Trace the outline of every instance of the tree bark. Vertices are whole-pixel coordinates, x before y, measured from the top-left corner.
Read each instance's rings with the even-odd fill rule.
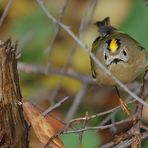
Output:
[[[10,39],[9,39],[5,42],[1,42],[0,40],[0,148],[27,148],[28,146],[28,130],[26,122],[24,118],[22,106],[21,104],[22,98],[19,85],[19,80],[17,68],[17,63],[16,56],[15,54],[17,45],[16,44],[12,44]]]

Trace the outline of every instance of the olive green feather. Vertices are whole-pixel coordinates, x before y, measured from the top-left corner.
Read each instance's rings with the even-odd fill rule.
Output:
[[[101,39],[100,35],[99,38],[98,36],[94,42],[93,41],[91,52],[95,55],[96,54],[99,43],[100,38]],[[96,78],[96,75],[95,69],[94,65],[95,67],[94,61],[90,56],[91,70],[93,78]]]

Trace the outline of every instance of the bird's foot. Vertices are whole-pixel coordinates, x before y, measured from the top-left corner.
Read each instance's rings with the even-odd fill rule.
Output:
[[[130,118],[131,116],[131,114],[129,109],[126,103],[120,98],[119,99],[121,108]]]

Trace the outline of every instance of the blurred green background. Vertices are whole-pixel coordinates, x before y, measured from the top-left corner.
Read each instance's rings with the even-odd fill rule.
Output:
[[[75,44],[74,40],[61,29],[59,36],[56,39],[50,53],[46,50],[54,35],[54,30],[56,29],[56,25],[51,22],[37,4],[36,1],[30,0],[14,0],[8,14],[0,28],[0,38],[4,40],[11,36],[13,41],[17,40],[19,44],[18,47],[21,54],[20,58],[18,60],[25,63],[47,66],[50,62],[51,67],[62,69],[66,62],[67,62],[70,51]],[[85,42],[90,48],[93,41],[98,36],[97,28],[92,24],[96,21],[101,20],[105,17],[109,16],[111,20],[112,25],[129,34],[142,44],[141,45],[147,50],[148,48],[148,8],[143,0],[98,0],[98,2],[94,14],[90,23],[81,36]],[[53,91],[56,89],[60,79],[60,88],[56,97],[55,102],[57,101],[66,95],[74,97],[81,87],[82,83],[75,79],[67,77],[62,77],[58,75],[50,74],[52,75],[35,74],[24,72],[19,72],[22,94],[25,100],[26,98],[34,101],[38,100],[41,104],[43,108],[51,104],[49,100],[48,104],[45,100],[48,100]],[[89,1],[90,0],[69,0],[62,22],[71,27],[72,31],[77,35],[79,34],[79,28],[80,22],[84,14]],[[111,108],[117,104],[117,102],[111,103],[113,101],[98,99],[96,86],[89,86],[93,91],[88,91],[89,93],[87,97],[85,96],[76,115],[74,116],[83,116],[87,110],[91,114],[103,111],[107,109]],[[89,60],[88,54],[81,48],[77,47],[71,59],[71,64],[67,68],[68,70],[72,70],[87,76],[91,76]],[[84,148],[96,147],[104,137],[103,138],[95,132],[86,132],[83,140]],[[44,0],[49,11],[56,17],[58,17],[60,8],[63,4],[63,0]],[[62,138],[66,146],[67,147],[76,148],[78,143],[78,135],[70,134],[72,135],[63,135]],[[71,100],[69,103],[59,109],[57,112],[64,117],[68,110],[69,104],[73,102]],[[0,0],[0,14],[2,14],[8,1],[6,0]],[[143,115],[143,119],[147,124],[148,118],[146,115],[148,113],[148,109],[145,109]],[[92,122],[91,125],[96,125],[102,118]],[[148,142],[143,143],[143,148],[148,147]],[[123,114],[119,113],[118,118]],[[43,99],[46,103],[41,103]],[[114,96],[110,95],[109,99]]]

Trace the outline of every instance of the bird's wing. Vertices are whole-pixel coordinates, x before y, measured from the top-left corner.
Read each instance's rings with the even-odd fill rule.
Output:
[[[100,35],[99,38],[98,36],[94,42],[93,41],[91,52],[94,54],[96,54],[99,43],[100,38],[101,39]],[[95,64],[93,59],[90,57],[91,69],[92,74],[93,78],[97,78],[96,77]]]

